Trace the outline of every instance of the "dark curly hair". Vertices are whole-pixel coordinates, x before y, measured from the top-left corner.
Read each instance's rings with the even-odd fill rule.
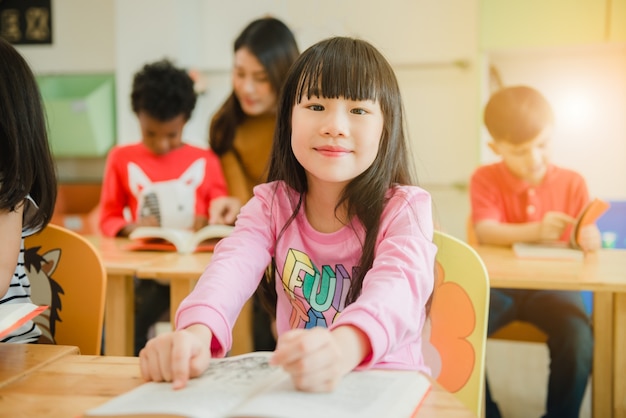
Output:
[[[196,103],[197,96],[194,90],[193,81],[185,70],[176,68],[169,60],[165,59],[144,66],[134,77],[131,98],[132,109],[137,114],[143,112],[160,121],[168,121],[182,114],[185,116],[185,120],[189,120]]]

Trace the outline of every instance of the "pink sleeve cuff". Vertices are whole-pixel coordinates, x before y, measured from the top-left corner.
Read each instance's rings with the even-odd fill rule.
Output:
[[[211,343],[211,349],[212,357],[224,357],[231,346],[232,342],[231,332],[226,320],[219,312],[205,305],[201,305],[179,309],[176,314],[176,330],[183,329],[195,324],[201,324],[207,326],[211,331],[213,335]]]

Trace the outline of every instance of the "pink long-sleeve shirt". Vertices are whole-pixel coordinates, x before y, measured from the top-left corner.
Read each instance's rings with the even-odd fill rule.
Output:
[[[362,252],[361,243],[365,232],[358,220],[333,233],[319,233],[307,222],[303,204],[294,220],[277,242],[278,235],[292,213],[300,196],[282,182],[256,186],[253,197],[240,213],[233,233],[218,244],[212,259],[195,288],[179,307],[175,318],[178,330],[197,323],[207,325],[213,332],[212,350],[214,356],[223,356],[231,346],[232,328],[243,305],[254,292],[273,255],[276,263],[277,327],[279,335],[290,329],[323,326],[331,329],[344,325],[355,326],[367,334],[373,352],[359,367],[411,369],[429,372],[421,352],[421,334],[426,315],[425,305],[433,290],[436,247],[432,242],[433,230],[430,194],[415,186],[398,186],[388,192],[389,200],[383,212],[376,244],[374,264],[365,277],[361,294],[354,303],[345,307],[345,300]]]

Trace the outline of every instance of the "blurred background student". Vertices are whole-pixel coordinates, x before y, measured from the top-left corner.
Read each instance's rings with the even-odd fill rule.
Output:
[[[234,61],[232,73],[233,91],[212,118],[209,130],[209,143],[212,150],[219,156],[228,188],[229,195],[236,197],[244,204],[253,196],[252,189],[257,185],[266,181],[267,169],[275,126],[277,98],[288,70],[300,53],[292,31],[281,21],[272,17],[265,17],[253,21],[246,26],[234,42]],[[254,350],[274,350],[275,340],[271,331],[271,320],[268,314],[261,308],[256,295],[253,299],[253,316]]]
[[[209,211],[219,207],[219,213],[233,213],[232,220],[239,209],[238,200],[227,197],[226,186],[218,158],[209,150],[189,145],[183,141],[183,130],[195,107],[197,99],[192,80],[185,70],[176,67],[167,59],[144,65],[135,75],[131,96],[132,108],[137,117],[141,130],[142,137],[139,143],[115,146],[108,154],[100,201],[100,228],[103,235],[126,237],[139,226],[158,226],[197,230],[209,223]],[[170,294],[169,285],[152,280],[137,280],[135,286],[135,354],[145,345],[150,327],[158,321],[169,309]]]

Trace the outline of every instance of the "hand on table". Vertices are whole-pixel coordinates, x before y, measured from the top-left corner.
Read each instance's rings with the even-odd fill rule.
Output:
[[[173,382],[173,389],[179,389],[185,387],[188,380],[200,375],[208,368],[211,357],[210,345],[212,337],[211,331],[205,325],[193,325],[188,328],[160,335],[148,341],[146,345],[139,353],[140,366],[142,377],[147,381],[161,382],[162,381]]]

